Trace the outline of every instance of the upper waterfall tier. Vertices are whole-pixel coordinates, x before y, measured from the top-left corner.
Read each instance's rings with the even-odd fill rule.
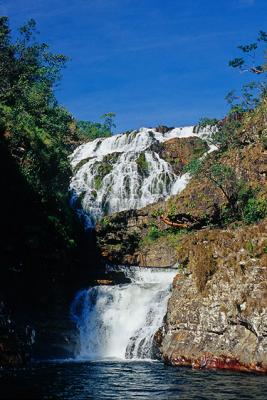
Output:
[[[140,208],[166,198],[183,190],[189,178],[188,174],[184,174],[174,169],[167,157],[162,156],[163,144],[172,139],[196,137],[200,138],[208,134],[207,130],[200,131],[193,126],[178,128],[160,131],[156,129],[144,128],[128,133],[116,135],[108,138],[101,138],[79,146],[73,153],[70,158],[73,171],[73,177],[70,184],[74,204],[78,210],[86,219],[87,226],[91,226],[104,215],[124,210]]]

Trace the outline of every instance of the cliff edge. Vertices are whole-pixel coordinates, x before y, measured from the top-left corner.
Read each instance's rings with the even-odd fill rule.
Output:
[[[226,150],[211,153],[204,162],[204,173],[195,174],[181,193],[159,202],[138,210],[129,210],[106,217],[97,225],[97,238],[100,251],[104,260],[109,263],[133,265],[144,267],[167,267],[176,265],[177,271],[167,309],[167,313],[163,325],[155,335],[154,340],[160,357],[172,365],[211,369],[213,368],[266,373],[267,369],[267,186],[266,178],[267,174],[266,124],[267,105],[265,98],[258,108],[242,117],[239,129],[233,133],[239,146],[230,146]],[[175,155],[172,146],[172,160],[181,157],[181,151]],[[184,224],[185,228],[177,228],[179,222]],[[211,175],[212,167],[216,173]]]

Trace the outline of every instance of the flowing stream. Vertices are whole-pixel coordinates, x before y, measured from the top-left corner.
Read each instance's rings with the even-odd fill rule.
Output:
[[[168,298],[173,277],[177,273],[173,268],[172,270],[136,268],[123,268],[127,277],[131,279],[131,283],[108,286],[100,285],[78,292],[71,307],[71,314],[78,327],[80,335],[80,351],[77,358],[93,360],[106,358],[127,359],[154,359],[153,344],[153,338],[156,331],[162,324],[163,318],[166,312]]]

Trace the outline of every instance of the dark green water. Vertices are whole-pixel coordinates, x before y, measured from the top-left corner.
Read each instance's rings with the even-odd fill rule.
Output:
[[[122,362],[106,361],[104,362],[65,362],[37,363],[25,369],[16,369],[0,370],[0,399],[7,399],[123,399],[127,400],[136,399],[216,399],[248,399],[267,400],[267,376],[240,373],[196,371],[188,369],[170,367],[158,362]]]

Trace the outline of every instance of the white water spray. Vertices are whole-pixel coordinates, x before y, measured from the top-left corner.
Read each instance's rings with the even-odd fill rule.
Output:
[[[127,277],[131,279],[131,283],[112,286],[97,286],[78,292],[71,307],[71,314],[78,327],[80,335],[80,351],[78,357],[92,360],[107,358],[132,359],[153,359],[153,336],[161,325],[166,311],[172,280],[176,273],[175,269],[148,269],[136,268],[124,268],[123,270]]]
[[[78,211],[85,219],[85,225],[89,227],[104,216],[120,211],[140,208],[178,193],[184,189],[189,179],[189,174],[179,175],[175,174],[170,164],[161,158],[157,152],[161,143],[173,138],[183,138],[193,136],[203,137],[209,133],[208,129],[197,130],[194,126],[180,128],[174,128],[165,133],[158,132],[154,129],[143,128],[138,131],[134,131],[128,134],[115,135],[111,137],[94,140],[77,148],[71,156],[71,162],[74,173],[70,186],[73,196],[73,203]]]

